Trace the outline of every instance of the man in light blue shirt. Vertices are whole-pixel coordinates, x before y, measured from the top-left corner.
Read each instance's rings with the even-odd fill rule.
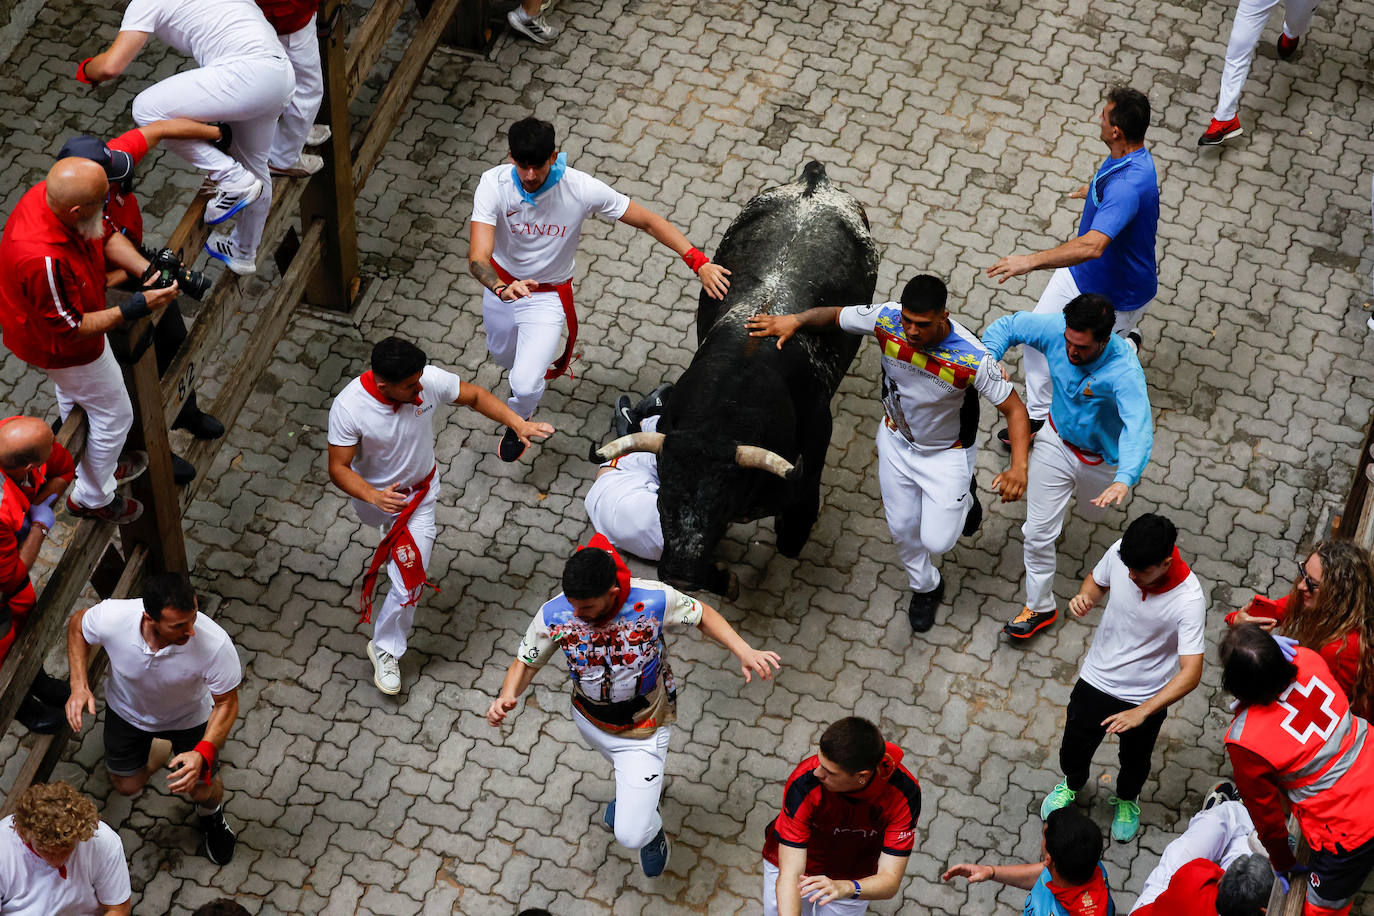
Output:
[[[1153,423],[1144,374],[1132,345],[1111,333],[1116,315],[1109,299],[1095,294],[1082,294],[1068,303],[1062,314],[1015,313],[992,322],[982,338],[985,348],[997,360],[1013,345],[1024,344],[1046,354],[1052,388],[1049,421],[1033,442],[1027,491],[1027,518],[1023,527],[1026,601],[1023,611],[1003,628],[1013,638],[1028,638],[1058,619],[1052,587],[1056,566],[1055,548],[1071,498],[1078,492],[1081,513],[1088,521],[1100,521],[1106,506],[1120,504],[1139,479],[1150,456],[1153,442]]]

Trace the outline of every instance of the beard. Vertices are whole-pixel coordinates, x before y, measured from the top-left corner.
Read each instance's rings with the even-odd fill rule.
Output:
[[[85,240],[99,240],[103,238],[104,232],[103,220],[104,216],[103,211],[99,211],[89,218],[81,221],[76,228],[77,233]]]

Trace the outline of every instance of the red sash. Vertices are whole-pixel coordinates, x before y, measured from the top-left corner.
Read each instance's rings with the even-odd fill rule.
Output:
[[[1061,441],[1084,465],[1094,466],[1103,464],[1105,460],[1101,455],[1081,449],[1061,437]],[[1058,434],[1057,426],[1054,423],[1052,417],[1047,417],[1048,421],[1052,429]]]
[[[387,560],[394,560],[400,569],[404,586],[415,593],[403,606],[418,603],[420,593],[416,590],[427,584],[439,591],[438,587],[427,581],[421,553],[408,529],[408,521],[428,492],[437,469],[437,464],[423,480],[412,488],[410,501],[396,517],[390,528],[377,547],[362,584],[361,607],[361,623],[370,622],[373,603],[373,594],[380,569]]]
[[[571,279],[562,283],[556,284],[539,283],[532,286],[531,292],[553,292],[557,294],[561,303],[568,329],[568,337],[563,351],[546,373],[545,380],[554,380],[567,372],[578,335],[578,322],[572,292]],[[502,282],[508,285],[516,281],[515,277],[508,272],[493,260],[492,264]]]

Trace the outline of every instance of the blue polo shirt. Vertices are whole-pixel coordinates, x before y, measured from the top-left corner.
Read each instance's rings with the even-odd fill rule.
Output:
[[[1153,449],[1153,422],[1144,373],[1133,348],[1122,337],[1112,334],[1103,353],[1093,362],[1079,366],[1068,360],[1064,337],[1066,322],[1063,314],[1039,314],[1021,311],[995,320],[984,332],[983,343],[994,359],[1000,360],[1011,346],[1022,343],[1036,348],[1047,358],[1053,391],[1049,415],[1063,441],[1103,457],[1107,464],[1118,467],[1114,480],[1132,486],[1138,482]]]
[[[1153,298],[1157,290],[1156,236],[1159,213],[1159,190],[1156,170],[1149,151],[1143,148],[1118,159],[1108,158],[1094,176],[1079,224],[1079,237],[1094,229],[1112,238],[1101,256],[1068,268],[1081,292],[1105,295],[1119,312],[1140,309]]]

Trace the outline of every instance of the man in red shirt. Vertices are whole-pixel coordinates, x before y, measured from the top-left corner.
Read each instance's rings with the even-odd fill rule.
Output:
[[[1349,702],[1319,654],[1298,646],[1288,661],[1280,644],[1252,623],[1230,628],[1219,645],[1223,687],[1239,701],[1225,740],[1238,789],[1276,873],[1285,878],[1297,877],[1298,867],[1289,844],[1283,801],[1285,797],[1312,852],[1304,916],[1343,916],[1351,911],[1351,900],[1374,868],[1374,743],[1368,739],[1369,724],[1351,714]]]
[[[900,763],[904,752],[884,740],[877,727],[863,718],[848,717],[831,724],[820,737],[818,753],[802,762],[787,780],[782,811],[766,830],[764,852],[764,916],[814,916],[858,916],[866,911],[868,900],[889,899],[897,895],[913,846],[921,802],[918,780]]]
[[[37,598],[28,573],[54,521],[52,504],[70,486],[76,470],[71,455],[56,441],[50,426],[40,418],[12,417],[0,421],[0,663],[5,659]],[[62,683],[40,670],[16,717],[32,731],[51,733],[61,725],[67,692]]]
[[[111,229],[102,216],[109,185],[106,173],[98,164],[83,158],[64,158],[53,166],[46,179],[24,194],[7,220],[0,241],[0,326],[5,346],[20,359],[47,372],[54,383],[62,418],[81,405],[88,418],[87,444],[76,471],[76,484],[66,506],[74,515],[125,524],[141,516],[142,505],[115,493],[116,484],[146,469],[146,455],[137,453],[121,464],[120,453],[134,416],[122,374],[104,338],[107,331],[166,305],[177,296],[177,286],[138,292],[118,307],[105,307],[106,263],[141,277],[149,265],[129,240]]]

